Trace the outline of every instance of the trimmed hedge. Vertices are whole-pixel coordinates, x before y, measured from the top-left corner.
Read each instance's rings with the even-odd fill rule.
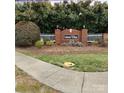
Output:
[[[16,46],[29,46],[34,45],[34,43],[38,40],[40,40],[40,30],[38,26],[34,23],[30,21],[21,21],[16,24],[15,33],[15,42]]]

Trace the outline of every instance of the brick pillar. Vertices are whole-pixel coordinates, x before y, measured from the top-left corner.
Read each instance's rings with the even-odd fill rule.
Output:
[[[103,41],[106,47],[107,45],[108,47],[108,33],[103,33]]]
[[[81,42],[86,46],[87,46],[88,36],[88,30],[86,29],[82,29],[81,32]]]
[[[103,33],[103,39],[104,41],[108,41],[108,33]]]
[[[55,40],[57,45],[60,45],[61,43],[61,30],[59,29],[55,29]]]

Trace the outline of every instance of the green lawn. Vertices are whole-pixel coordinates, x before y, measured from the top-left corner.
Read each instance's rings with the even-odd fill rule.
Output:
[[[63,67],[63,63],[67,61],[68,62],[72,62],[76,65],[70,68],[71,69],[79,71],[92,72],[100,72],[107,71],[107,65],[108,67],[107,63],[108,57],[107,53],[100,53],[92,54],[86,53],[88,54],[78,54],[66,55],[68,54],[64,55],[43,55],[39,57],[37,57],[38,59],[48,62],[52,64],[59,65],[57,66]]]

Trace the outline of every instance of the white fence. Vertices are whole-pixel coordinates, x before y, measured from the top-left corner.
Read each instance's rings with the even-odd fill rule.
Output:
[[[88,42],[92,42],[98,40],[102,40],[103,39],[102,36],[103,38],[102,34],[88,34]]]
[[[40,35],[41,39],[42,39],[55,40],[55,35],[53,34],[42,34]]]
[[[102,40],[102,34],[101,33],[99,34],[88,34],[88,42],[92,42],[98,40]],[[40,35],[41,39],[56,40],[55,39],[55,34],[42,34]]]

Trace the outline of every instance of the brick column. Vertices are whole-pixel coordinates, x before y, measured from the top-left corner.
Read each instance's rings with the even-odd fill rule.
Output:
[[[103,33],[103,41],[106,47],[107,45],[108,47],[108,33]]]
[[[81,42],[86,46],[87,46],[88,36],[88,30],[86,29],[82,29],[81,32]]]
[[[108,33],[103,33],[103,39],[104,41],[108,41]]]
[[[60,45],[61,43],[61,30],[59,29],[55,29],[55,40],[57,45]]]

